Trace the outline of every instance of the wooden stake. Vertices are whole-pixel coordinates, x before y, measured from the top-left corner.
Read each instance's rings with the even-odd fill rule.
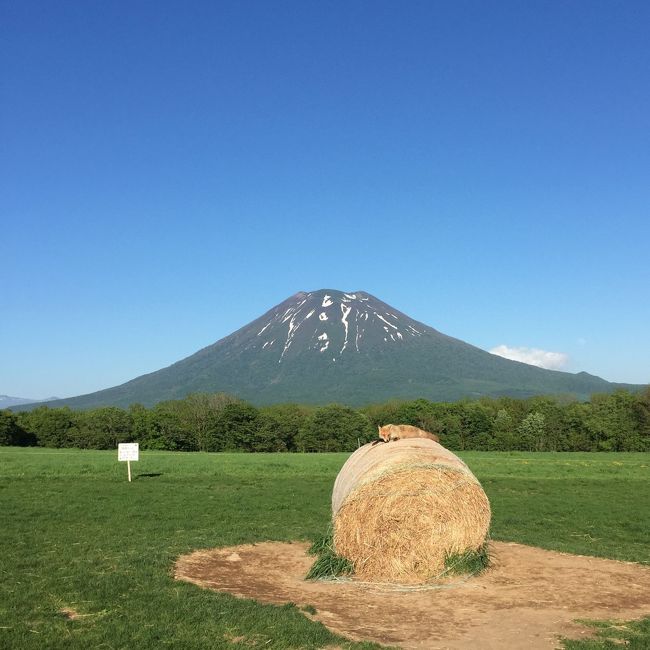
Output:
[[[127,461],[128,475],[128,480],[130,483],[132,479],[131,476],[131,470],[130,461]]]

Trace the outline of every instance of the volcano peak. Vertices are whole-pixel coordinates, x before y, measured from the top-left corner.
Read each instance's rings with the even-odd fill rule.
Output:
[[[332,289],[319,289],[312,291],[299,291],[237,331],[171,366],[136,378],[122,385],[87,395],[53,402],[52,406],[69,405],[80,409],[107,405],[126,406],[135,402],[151,405],[163,400],[181,398],[193,392],[226,392],[258,404],[289,401],[315,404],[335,401],[355,405],[392,399],[425,398],[436,401],[451,401],[465,397],[509,395],[517,398],[543,394],[568,394],[587,399],[590,394],[634,386],[610,383],[585,373],[573,374],[543,369],[493,355],[417,321],[365,291],[343,291]]]

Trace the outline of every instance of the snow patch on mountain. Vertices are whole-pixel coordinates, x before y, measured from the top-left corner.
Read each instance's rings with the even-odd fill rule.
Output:
[[[398,329],[397,327],[389,322],[379,314],[376,312],[374,312],[377,317],[388,325],[394,329]]]
[[[279,361],[279,363],[289,348],[291,344],[296,331],[304,321],[300,321],[299,323],[295,323],[295,320],[300,312],[296,312],[293,316],[290,321],[288,330],[287,337],[284,348]],[[283,323],[285,319],[284,318]]]
[[[359,312],[357,311],[355,315],[355,325],[356,329],[355,342],[355,346],[357,353],[360,352],[359,347],[359,340],[362,333],[362,331],[359,326]]]
[[[257,336],[262,337],[261,348],[269,353],[275,340],[284,340],[278,363],[285,361],[291,350],[291,355],[307,350],[323,352],[333,346],[338,348],[338,357],[348,352],[361,353],[368,346],[383,344],[403,344],[408,337],[422,336],[422,332],[416,327],[418,323],[396,313],[378,300],[364,294],[333,291],[301,292],[269,313],[270,320],[260,327]],[[321,327],[306,332],[302,325],[317,314]],[[340,309],[340,317],[334,316]]]
[[[343,346],[340,353],[341,355],[347,346],[348,339],[349,325],[347,321],[347,318],[352,308],[344,304],[341,304],[342,318],[342,322],[344,326],[345,332],[345,338]]]
[[[324,342],[324,343],[323,347],[319,348],[321,353],[325,351],[329,346],[329,342],[327,333],[322,333],[322,334],[318,336],[318,340]]]

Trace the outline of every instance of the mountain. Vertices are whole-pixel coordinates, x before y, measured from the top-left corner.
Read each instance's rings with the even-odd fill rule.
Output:
[[[127,406],[135,401],[149,406],[163,400],[179,399],[193,392],[227,392],[259,405],[286,401],[320,404],[336,401],[352,405],[383,401],[392,398],[425,398],[436,401],[450,401],[466,397],[510,395],[521,398],[538,394],[569,394],[585,399],[593,392],[608,392],[618,388],[638,388],[632,385],[614,384],[586,373],[574,374],[548,370],[496,356],[416,321],[370,294],[361,291],[350,293],[332,290],[297,293],[229,336],[166,368],[139,377],[119,386],[78,397],[55,401],[51,405],[87,408],[105,405]]]
[[[58,399],[55,397],[48,398],[44,400],[39,400],[27,398],[15,397],[10,396],[6,395],[0,395],[0,410],[3,409],[15,406],[22,405],[38,403],[47,402]]]

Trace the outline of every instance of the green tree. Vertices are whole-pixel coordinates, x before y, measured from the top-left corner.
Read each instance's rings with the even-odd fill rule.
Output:
[[[76,446],[94,449],[115,449],[120,442],[128,442],[132,440],[131,419],[129,412],[117,407],[102,407],[81,413],[78,417],[77,426],[72,435]]]
[[[255,452],[283,452],[288,450],[286,440],[283,438],[279,420],[272,416],[266,413],[260,413],[258,417],[257,424],[252,436],[251,445],[251,450]]]
[[[205,393],[193,393],[180,402],[179,415],[181,422],[181,427],[190,432],[195,441],[196,447],[202,451],[207,451],[215,447],[215,437],[218,437],[218,430],[224,410],[227,406],[239,402],[235,398],[224,393],[209,394]]]
[[[153,437],[155,429],[154,424],[154,419],[150,410],[138,403],[130,404],[128,411],[131,421],[131,434],[133,441],[138,442],[142,448],[147,448],[146,441]]]
[[[639,451],[643,449],[643,444],[635,415],[635,397],[627,391],[621,390],[611,394],[601,394],[592,396],[591,405],[591,411],[587,422],[592,438],[595,442],[596,450],[609,451]]]
[[[633,406],[633,416],[636,422],[638,442],[638,451],[650,451],[650,387],[637,394]]]
[[[369,405],[360,410],[367,417],[375,431],[381,426],[388,424],[399,424],[400,412],[403,402],[394,400],[391,400],[385,403]]]
[[[377,434],[366,416],[351,408],[336,404],[332,404],[320,408],[315,411],[307,424],[298,441],[298,450],[303,451],[352,451],[360,445],[377,438]]]
[[[218,438],[214,439],[215,447],[209,451],[253,451],[255,438],[259,424],[259,411],[253,406],[244,402],[234,402],[225,405],[220,413],[217,424]]]
[[[526,416],[517,429],[518,437],[517,445],[519,449],[531,451],[539,451],[543,449],[544,445],[546,428],[544,415],[536,411]]]
[[[35,436],[38,445],[45,447],[64,447],[73,445],[73,436],[79,415],[66,407],[52,409],[46,406],[42,406],[30,411],[22,412],[17,415],[18,425],[25,431]]]
[[[462,429],[462,420],[460,414],[453,409],[453,405],[445,405],[444,409],[439,415],[441,426],[439,434],[441,444],[452,450],[456,450],[461,449]]]
[[[144,447],[151,449],[161,449],[183,451],[198,451],[198,446],[196,438],[182,414],[183,404],[176,399],[159,403],[151,410],[151,425],[149,437],[144,442]]]
[[[490,448],[495,450],[502,451],[514,449],[516,445],[516,434],[514,420],[506,408],[500,408],[495,417],[492,428],[493,433],[490,444]]]
[[[258,429],[254,441],[254,451],[296,451],[296,443],[301,431],[305,429],[311,409],[294,404],[283,404],[265,407],[261,409]]]
[[[566,400],[560,401],[561,398],[539,396],[528,399],[527,404],[529,408],[529,412],[536,412],[541,413],[544,417],[545,422],[544,437],[540,444],[539,451],[563,451],[568,449],[570,435],[569,424],[567,416],[569,405],[576,402]]]
[[[492,419],[492,414],[489,407],[484,403],[473,401],[458,402],[457,406],[461,421],[460,440],[461,450],[485,450],[489,448],[491,435]]]
[[[588,403],[582,403],[576,402],[566,406],[564,410],[564,417],[566,424],[567,435],[566,444],[566,450],[573,451],[596,451],[595,442],[592,438],[588,423],[589,416],[591,412],[591,405]]]
[[[16,417],[10,410],[0,410],[0,446],[12,445],[13,446],[28,446],[36,444],[36,436],[26,431],[20,426]]]
[[[414,426],[433,433],[438,433],[431,429],[439,429],[439,425],[435,417],[434,408],[434,404],[424,399],[418,399],[411,401],[402,403],[396,410],[394,415],[398,421],[388,423],[399,424],[406,424]]]

